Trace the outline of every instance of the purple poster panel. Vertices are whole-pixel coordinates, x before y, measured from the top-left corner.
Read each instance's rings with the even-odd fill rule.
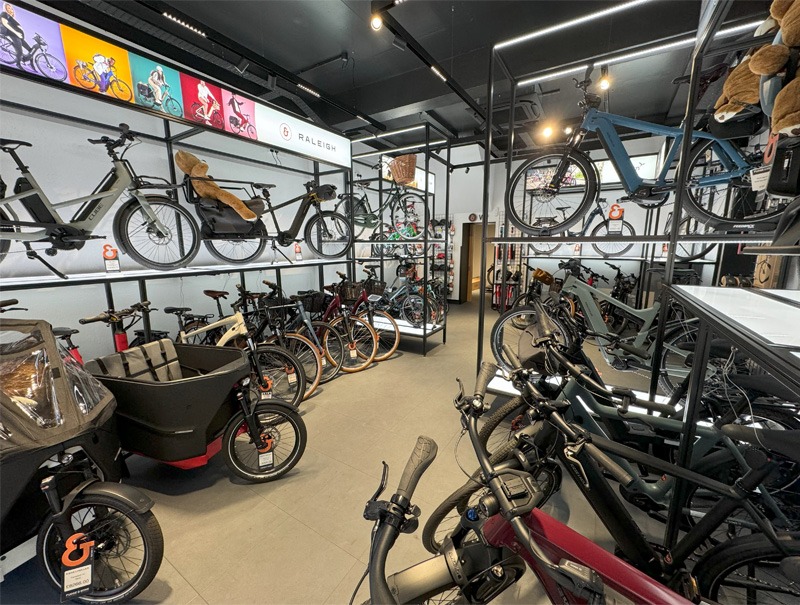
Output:
[[[222,91],[223,105],[225,116],[225,130],[232,133],[255,140],[257,139],[257,132],[255,124],[255,105],[253,101],[236,94],[223,89]]]
[[[0,61],[3,65],[59,81],[66,81],[68,74],[64,49],[58,23],[38,15],[9,3],[2,3],[0,14]]]

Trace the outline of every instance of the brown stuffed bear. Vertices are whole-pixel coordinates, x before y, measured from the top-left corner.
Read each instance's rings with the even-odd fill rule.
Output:
[[[175,153],[175,159],[178,166],[183,172],[191,177],[196,177],[191,181],[194,189],[199,196],[216,200],[231,207],[246,221],[255,221],[258,217],[253,211],[249,209],[241,199],[232,193],[219,187],[213,180],[200,180],[208,177],[208,164],[200,160],[191,153],[182,150]]]
[[[770,14],[780,25],[783,45],[778,44],[765,46],[753,55],[749,68],[758,76],[773,76],[779,74],[785,67],[789,59],[790,47],[800,47],[800,0],[774,0],[770,9]],[[800,135],[800,78],[796,78],[782,87],[775,99],[771,119],[771,130],[773,134],[787,134],[793,136]]]
[[[724,83],[722,93],[715,105],[714,118],[721,123],[731,119],[745,109],[747,105],[757,105],[759,101],[759,76],[752,72],[749,66],[749,57],[745,57],[730,73]]]

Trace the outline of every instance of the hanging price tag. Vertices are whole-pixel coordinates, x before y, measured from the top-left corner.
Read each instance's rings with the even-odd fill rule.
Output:
[[[66,542],[65,550],[61,557],[62,569],[62,600],[72,599],[90,591],[92,587],[94,556],[94,541],[87,540],[84,533],[75,533]]]
[[[612,204],[609,210],[608,219],[608,233],[611,234],[618,235],[622,233],[623,224],[624,210],[619,204]]]
[[[356,349],[350,349],[349,354],[351,359],[356,359],[357,357],[357,353]]]
[[[118,272],[121,270],[118,255],[118,250],[109,244],[105,244],[102,250],[102,254],[106,272]]]
[[[266,452],[264,453],[259,453],[258,458],[259,469],[272,468],[274,465],[274,452]]]
[[[288,381],[290,385],[296,384],[297,380],[297,377],[293,370],[287,373],[288,379]]]
[[[583,245],[579,243],[575,243],[573,249],[573,256],[577,257],[581,255],[582,246]]]
[[[669,244],[668,243],[664,243],[662,244],[661,255],[662,257],[666,257],[668,253],[669,248]]]
[[[769,180],[771,169],[771,165],[767,166],[763,166],[750,170],[751,188],[754,191],[761,191],[766,190]]]
[[[267,400],[272,398],[272,392],[270,391],[260,391],[260,400]]]

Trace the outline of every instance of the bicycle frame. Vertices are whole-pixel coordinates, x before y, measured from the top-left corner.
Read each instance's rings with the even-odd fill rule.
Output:
[[[229,342],[238,336],[248,337],[248,329],[244,317],[241,312],[237,311],[232,314],[208,325],[189,332],[180,331],[178,337],[179,342],[186,344],[189,338],[207,333],[218,328],[227,327],[226,331],[215,344],[219,347],[224,346]]]
[[[591,107],[587,112],[579,129],[570,144],[570,148],[578,148],[586,132],[596,132],[600,142],[617,173],[626,192],[632,194],[646,188],[656,192],[667,192],[675,189],[675,182],[667,180],[667,175],[680,149],[684,131],[680,128],[669,127],[622,116],[599,111]],[[647,182],[637,174],[631,158],[615,128],[620,127],[666,137],[669,141],[661,169],[654,182]],[[732,179],[741,177],[748,173],[751,168],[737,149],[728,141],[718,138],[707,132],[693,131],[692,140],[704,139],[712,141],[724,170],[716,174],[692,179],[691,184],[696,187],[703,187],[728,183]]]

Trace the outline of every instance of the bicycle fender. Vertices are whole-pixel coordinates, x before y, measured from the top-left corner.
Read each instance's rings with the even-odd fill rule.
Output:
[[[120,236],[121,230],[121,220],[128,208],[139,204],[138,200],[132,196],[128,201],[122,204],[117,211],[114,217],[112,231],[115,242],[119,249],[125,254],[129,254],[129,251],[123,240]]]
[[[281,408],[285,411],[294,413],[299,415],[297,408],[285,401],[280,399],[267,399],[269,400],[250,402],[253,410],[258,404],[266,404],[275,406]],[[228,426],[233,422],[236,416],[241,410],[240,408],[237,413],[233,414],[226,424],[225,430],[227,430]]]
[[[153,500],[137,488],[132,486],[120,483],[104,482],[94,479],[85,482],[79,485],[66,496],[63,503],[62,511],[68,510],[75,498],[81,495],[101,495],[106,496],[120,500],[130,507],[130,509],[138,513],[144,513],[151,509],[154,504]]]

